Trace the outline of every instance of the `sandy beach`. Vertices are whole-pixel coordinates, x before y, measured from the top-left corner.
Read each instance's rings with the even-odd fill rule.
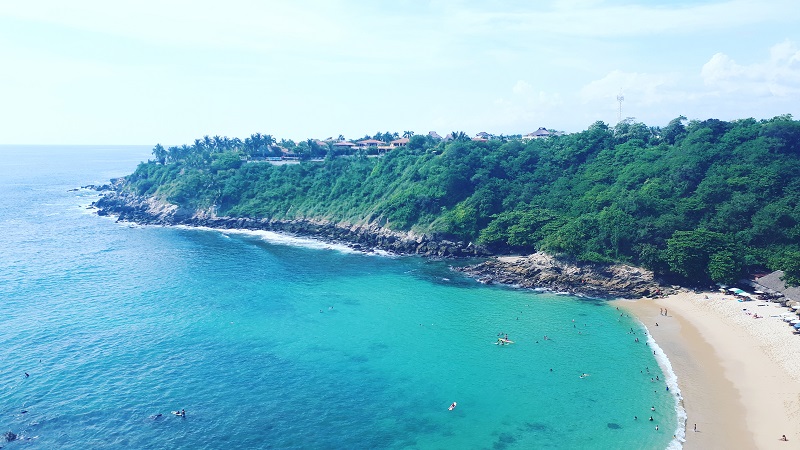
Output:
[[[732,296],[717,292],[701,293],[681,292],[662,299],[616,300],[616,304],[638,317],[670,360],[677,377],[687,415],[685,449],[781,449],[800,448],[800,335],[794,335],[790,326],[776,317],[789,311],[773,303],[759,301],[739,302]],[[785,434],[789,442],[779,440]]]

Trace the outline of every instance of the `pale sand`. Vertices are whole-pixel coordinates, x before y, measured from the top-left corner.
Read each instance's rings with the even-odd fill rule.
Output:
[[[732,297],[718,293],[699,294],[683,292],[662,299],[618,300],[616,304],[629,310],[639,318],[668,357],[677,377],[687,415],[685,449],[800,449],[800,336],[793,334],[790,326],[775,316],[789,311],[772,303],[755,301],[739,302]],[[746,312],[757,313],[765,318],[755,319]],[[667,308],[668,316],[660,315],[660,308]],[[785,433],[788,443],[778,440]],[[692,431],[697,423],[697,432]]]

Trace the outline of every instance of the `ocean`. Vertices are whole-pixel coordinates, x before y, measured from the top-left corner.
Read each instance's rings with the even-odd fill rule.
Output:
[[[274,234],[131,225],[96,215],[88,206],[99,193],[75,188],[131,173],[139,162],[151,157],[149,146],[1,146],[0,171],[0,433],[13,432],[17,439],[8,443],[0,434],[0,447],[7,449],[221,449],[440,449],[661,449],[680,446],[672,437],[682,432],[676,409],[674,378],[669,392],[664,379],[673,377],[655,343],[648,342],[643,326],[605,301],[546,292],[482,285],[449,269],[465,262],[359,253],[340,246]],[[513,345],[496,345],[498,335],[507,334]],[[170,413],[185,409],[185,418]]]

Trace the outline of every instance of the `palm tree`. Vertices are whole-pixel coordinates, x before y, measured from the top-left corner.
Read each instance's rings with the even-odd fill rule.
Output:
[[[415,133],[412,131],[404,131],[403,136],[404,138],[408,138],[409,139],[414,136]]]
[[[157,145],[153,148],[152,152],[158,162],[163,165],[165,163],[167,156],[167,152],[161,144],[155,144]]]
[[[450,133],[453,140],[460,141],[468,140],[470,139],[468,135],[465,132],[461,131],[454,131]]]

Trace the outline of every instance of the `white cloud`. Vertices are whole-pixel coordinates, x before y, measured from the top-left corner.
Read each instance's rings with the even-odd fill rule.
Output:
[[[705,84],[719,94],[730,94],[739,93],[783,97],[800,94],[800,50],[793,42],[785,41],[772,47],[767,60],[746,65],[739,64],[724,53],[716,53],[702,68],[700,74]]]
[[[612,4],[608,1],[580,0],[564,0],[555,2],[552,8],[543,6],[532,11],[527,3],[523,9],[507,7],[504,11],[498,12],[494,5],[487,7],[482,4],[469,7],[460,3],[451,23],[458,24],[464,32],[487,33],[499,28],[509,32],[532,32],[541,35],[599,37],[604,36],[651,36],[665,33],[706,32],[713,29],[729,29],[773,21],[789,22],[800,19],[800,10],[793,0],[775,0],[768,2],[749,0],[732,0],[698,4],[661,5],[649,4]]]

